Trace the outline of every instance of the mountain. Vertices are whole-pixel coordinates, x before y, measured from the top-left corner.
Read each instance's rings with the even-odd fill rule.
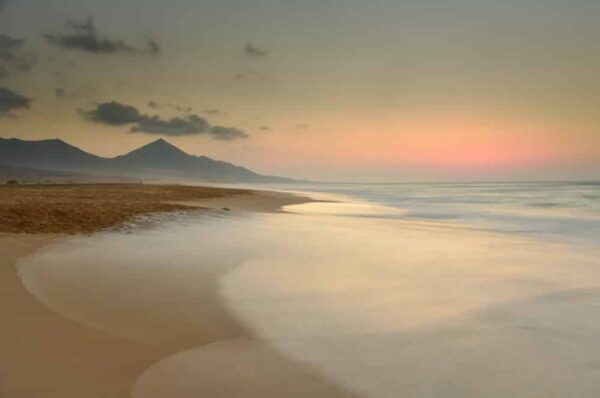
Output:
[[[13,180],[25,181],[28,179],[33,179],[38,180],[46,178],[49,179],[56,177],[70,177],[72,174],[65,172],[20,167],[3,164],[0,164],[0,183],[4,181]]]
[[[153,142],[124,155],[111,158],[100,157],[89,153],[58,139],[35,141],[26,141],[14,138],[10,139],[0,138],[0,163],[14,167],[39,169],[73,173],[82,173],[134,177],[151,177],[157,179],[183,179],[216,182],[291,182],[295,180],[278,177],[261,175],[245,168],[203,156],[190,155],[162,139]]]
[[[108,160],[88,153],[66,143],[60,139],[56,139],[36,141],[27,141],[13,138],[9,139],[0,138],[0,163],[19,167],[61,171],[68,171],[70,172],[84,170],[102,169]]]

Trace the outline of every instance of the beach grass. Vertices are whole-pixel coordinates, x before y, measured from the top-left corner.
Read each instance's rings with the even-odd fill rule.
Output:
[[[190,204],[195,200],[219,198],[252,193],[248,190],[178,185],[107,184],[67,184],[65,185],[8,185],[0,186],[0,232],[9,233],[64,233],[68,234],[89,233],[117,226],[143,214],[179,211],[194,209]]]

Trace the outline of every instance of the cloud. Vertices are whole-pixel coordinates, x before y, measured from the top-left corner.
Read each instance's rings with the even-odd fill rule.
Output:
[[[111,102],[101,103],[93,110],[85,112],[85,114],[89,120],[96,122],[113,126],[119,126],[137,123],[144,117],[135,107],[119,103],[115,101]]]
[[[154,109],[171,108],[183,113],[190,113],[194,110],[190,107],[186,107],[175,105],[168,103],[161,103],[154,101],[149,101],[147,104],[148,107]]]
[[[212,138],[224,141],[231,141],[237,139],[247,138],[248,136],[244,131],[231,127],[213,126],[205,119],[198,115],[193,114],[164,119],[156,115],[149,115],[141,113],[138,109],[132,106],[114,101],[98,104],[96,108],[88,111],[83,111],[84,117],[92,121],[112,126],[118,126],[131,125],[130,132],[134,133],[138,133],[173,136],[185,136],[205,134],[210,135]]]
[[[51,33],[44,35],[48,42],[57,47],[63,49],[79,51],[94,54],[111,54],[120,53],[137,54],[141,53],[154,54],[160,53],[160,48],[156,41],[149,39],[147,44],[147,48],[138,48],[131,45],[122,40],[116,40],[107,38],[100,35],[91,16],[85,21],[81,22],[69,20],[65,23],[66,27],[66,32],[60,33]]]
[[[15,92],[5,87],[0,87],[0,117],[8,115],[11,111],[19,109],[28,109],[30,105],[33,100],[29,98]]]
[[[210,134],[216,139],[224,141],[230,141],[238,139],[244,139],[249,137],[245,132],[239,129],[235,128],[219,126],[213,126],[210,130]]]
[[[205,114],[215,116],[227,116],[227,112],[222,111],[218,109],[208,109],[203,111]]]
[[[260,73],[253,70],[250,70],[246,72],[240,72],[233,76],[233,80],[240,82],[244,82],[273,83],[273,79],[272,79]]]
[[[24,45],[25,41],[5,34],[0,34],[0,78],[6,77],[13,72],[25,72],[32,69],[36,62],[36,57],[33,55],[24,51]]]
[[[55,88],[54,92],[55,96],[55,97],[60,98],[64,98],[67,94],[66,90],[62,88]]]
[[[258,59],[263,58],[269,55],[269,51],[267,50],[254,45],[252,42],[248,42],[245,48],[244,47],[244,52],[247,56],[251,58]]]
[[[270,126],[261,126],[260,129],[264,131],[267,131],[271,129]]]
[[[155,134],[173,136],[184,136],[201,134],[209,131],[210,127],[209,123],[204,119],[196,115],[190,115],[182,117],[176,117],[168,119],[162,119],[157,116],[150,116],[142,115],[139,121],[132,127],[131,131],[150,134]]]
[[[189,113],[193,111],[194,110],[190,107],[175,106],[175,109],[180,112],[185,112]]]

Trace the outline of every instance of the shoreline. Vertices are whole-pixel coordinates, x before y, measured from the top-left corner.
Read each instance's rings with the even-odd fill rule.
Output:
[[[184,352],[210,346],[211,352],[220,358],[208,373],[213,376],[218,373],[220,377],[206,377],[206,393],[217,394],[224,397],[277,395],[344,397],[353,396],[304,365],[297,364],[258,339],[224,307],[218,289],[218,280],[229,270],[216,267],[206,273],[206,301],[200,305],[207,316],[205,329],[193,329],[187,338],[177,342],[150,344],[115,335],[71,319],[49,308],[26,289],[17,266],[24,259],[82,234],[12,233],[1,232],[0,237],[0,290],[2,297],[0,312],[5,326],[0,329],[0,349],[3,353],[0,363],[0,393],[9,398],[25,398],[33,395],[46,398],[105,397],[132,397],[134,385],[141,397],[162,397],[159,387],[153,384],[156,377],[139,379],[150,369],[160,372],[162,361],[169,361]],[[282,206],[310,202],[310,198],[274,191],[252,191],[248,194],[214,197],[175,203],[193,209],[227,209],[232,212],[279,212]],[[258,360],[264,371],[258,378],[254,367]],[[236,367],[236,372],[231,372],[229,367]]]
[[[12,357],[0,361],[0,394],[6,386],[12,388],[6,397],[48,397],[124,397],[147,398],[188,397],[325,397],[389,396],[390,391],[417,397],[437,379],[419,370],[432,369],[439,378],[460,377],[453,396],[470,398],[472,391],[504,392],[498,372],[508,372],[516,381],[511,387],[514,394],[539,387],[562,388],[551,375],[572,374],[574,386],[583,362],[551,343],[556,335],[566,336],[577,351],[595,356],[581,330],[597,330],[597,323],[588,324],[598,293],[597,255],[531,237],[463,228],[451,224],[362,217],[370,208],[353,203],[314,203],[299,207],[276,208],[280,200],[307,201],[281,192],[259,191],[256,196],[240,195],[226,202],[212,199],[193,205],[214,210],[151,217],[126,228],[82,236],[0,235],[0,256],[14,249],[17,257],[38,248],[17,265],[1,282],[10,281],[0,314],[7,322],[0,344],[11,345],[15,335],[21,339],[7,350]],[[24,322],[10,303],[34,302],[21,313],[34,321]],[[520,369],[547,368],[548,372],[530,374]],[[267,212],[266,203],[272,203],[270,214],[250,214],[245,211]],[[484,355],[468,348],[476,344]],[[459,365],[452,359],[457,355],[464,359]],[[555,361],[546,366],[546,356]],[[447,391],[440,384],[435,391]],[[72,384],[71,379],[86,381]]]

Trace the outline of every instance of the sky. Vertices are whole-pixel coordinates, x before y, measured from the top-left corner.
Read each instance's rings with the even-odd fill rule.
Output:
[[[313,180],[363,182],[600,179],[600,2],[591,0],[225,0],[0,0],[0,136],[27,139],[59,138],[102,157],[119,155],[162,137],[187,152],[232,162],[259,172]]]

